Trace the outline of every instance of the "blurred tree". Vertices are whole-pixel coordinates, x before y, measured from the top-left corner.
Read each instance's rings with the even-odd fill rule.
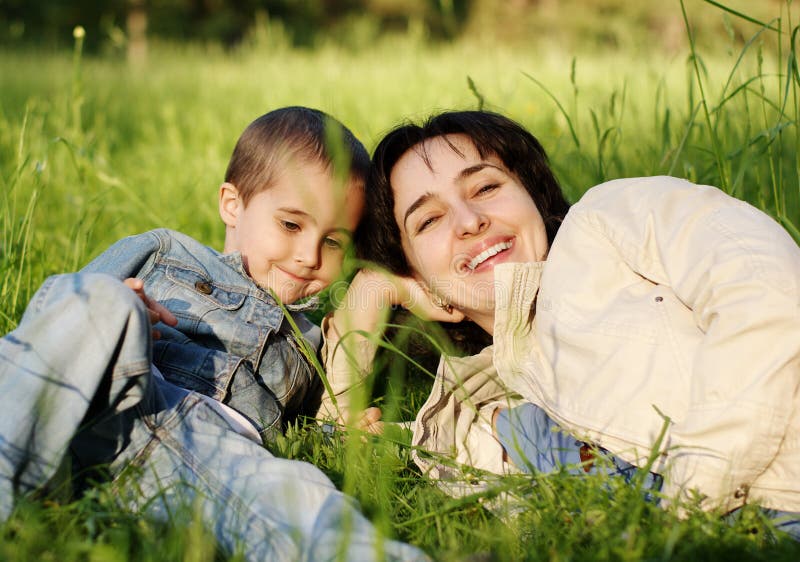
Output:
[[[173,40],[214,41],[230,46],[238,43],[250,32],[260,14],[280,23],[296,46],[313,46],[322,38],[348,42],[356,29],[367,29],[362,41],[376,40],[385,32],[409,32],[434,40],[448,40],[464,35],[493,42],[539,43],[557,48],[631,48],[654,42],[669,50],[680,48],[683,40],[680,12],[675,3],[642,2],[633,0],[223,0],[0,0],[0,43],[24,42],[47,46],[65,45],[72,41],[72,28],[80,23],[87,30],[86,49],[95,50],[108,41],[119,42],[111,34],[126,29],[129,57],[146,51],[146,35]],[[703,0],[685,0],[687,10],[693,14],[698,29],[714,39],[725,33],[720,10]],[[723,4],[758,18],[771,19],[788,0],[725,0]],[[741,37],[752,35],[744,26],[751,25],[733,16],[726,16],[733,23],[728,27]]]
[[[104,0],[0,0],[0,33],[4,29],[10,32],[0,34],[0,42],[19,41],[46,46],[64,45],[70,43],[74,26],[81,25],[87,30],[86,49],[95,50],[106,40],[109,28],[126,29],[128,56],[135,61],[146,54],[146,35],[177,40],[218,41],[226,45],[236,44],[246,35],[259,13],[267,13],[270,19],[281,21],[290,33],[294,44],[300,46],[313,46],[321,36],[355,18],[372,18],[378,31],[406,30],[416,25],[425,27],[428,36],[434,38],[454,38],[466,20],[471,0]]]
[[[127,39],[127,53],[128,61],[133,64],[141,64],[145,61],[147,52],[147,25],[148,19],[146,7],[144,0],[128,0],[126,23]]]

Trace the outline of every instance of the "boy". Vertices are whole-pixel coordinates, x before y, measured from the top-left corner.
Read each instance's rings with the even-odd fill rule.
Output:
[[[317,110],[291,106],[271,112],[252,122],[238,140],[219,193],[219,212],[227,230],[223,255],[178,232],[159,230],[120,240],[79,273],[50,277],[33,298],[17,329],[0,341],[0,521],[8,517],[14,496],[44,485],[64,461],[70,463],[78,486],[84,485],[93,467],[103,466],[118,483],[123,472],[135,474],[136,495],[130,503],[165,519],[175,504],[199,504],[205,522],[229,551],[240,545],[249,560],[282,559],[375,559],[382,552],[391,559],[421,559],[425,556],[410,546],[388,541],[381,543],[374,529],[320,471],[305,463],[272,457],[260,443],[281,429],[282,421],[317,403],[321,392],[316,373],[305,358],[291,324],[295,322],[307,344],[317,349],[320,331],[299,312],[304,306],[295,302],[319,292],[340,273],[343,251],[360,216],[369,158],[363,146],[344,126]],[[346,167],[328,150],[326,139],[341,137]],[[291,312],[293,322],[288,321],[275,295]]]

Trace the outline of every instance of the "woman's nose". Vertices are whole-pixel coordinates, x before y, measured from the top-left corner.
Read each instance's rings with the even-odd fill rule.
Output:
[[[457,232],[460,237],[466,237],[483,232],[488,226],[489,222],[488,217],[478,208],[466,203],[457,207],[455,211]]]

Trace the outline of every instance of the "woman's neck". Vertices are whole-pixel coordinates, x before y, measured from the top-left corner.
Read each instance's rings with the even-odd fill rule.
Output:
[[[467,317],[489,334],[493,336],[495,312],[493,308],[489,310],[480,312],[472,311],[466,313]]]

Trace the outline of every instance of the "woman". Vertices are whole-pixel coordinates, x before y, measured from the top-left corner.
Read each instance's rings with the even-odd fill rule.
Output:
[[[616,180],[591,189],[569,210],[537,139],[508,118],[485,112],[453,112],[435,116],[422,126],[403,125],[388,134],[376,149],[366,217],[359,235],[362,254],[391,271],[390,277],[363,270],[356,276],[347,302],[326,325],[329,349],[346,332],[369,333],[379,322],[381,308],[398,303],[430,315],[441,320],[469,319],[493,337],[493,345],[473,358],[443,358],[432,395],[417,417],[414,442],[425,449],[451,453],[461,462],[502,473],[505,452],[520,469],[546,470],[570,462],[589,470],[592,450],[607,449],[622,472],[655,459],[650,469],[663,479],[663,498],[679,499],[695,489],[702,494],[704,507],[731,511],[750,501],[775,510],[800,513],[800,251],[782,228],[760,211],[713,188],[667,177]],[[347,362],[367,366],[374,346],[356,334],[344,353],[330,353],[328,366],[334,392],[345,401],[360,377],[348,371]],[[435,476],[445,476],[443,468],[421,462]],[[518,408],[508,389],[527,403]],[[550,431],[555,423],[567,433]]]

